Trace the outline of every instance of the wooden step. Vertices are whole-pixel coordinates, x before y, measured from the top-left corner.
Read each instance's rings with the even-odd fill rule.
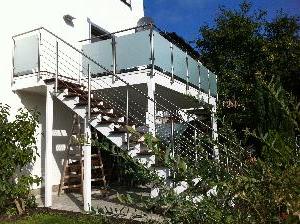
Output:
[[[135,154],[138,156],[150,156],[154,155],[153,152],[147,151],[142,151],[142,152]]]
[[[66,168],[67,167],[80,167],[82,165],[79,163],[77,164],[67,164]]]
[[[88,98],[88,96],[86,95],[81,94],[77,93],[70,93],[72,94],[64,95],[64,97],[68,99],[72,98],[79,97],[80,100],[87,100]]]
[[[85,88],[85,86],[81,85],[71,82],[59,79],[58,80],[58,88],[64,87],[68,87],[79,88],[79,89],[81,88]],[[54,84],[55,82],[55,78],[49,78],[51,79],[46,79],[43,81],[47,84]]]
[[[114,124],[123,126],[127,125],[127,123],[122,121],[114,121],[103,119],[99,122],[97,123],[100,124]],[[131,126],[136,125],[132,122],[129,122],[128,125]]]
[[[67,189],[80,188],[82,187],[82,184],[76,184],[72,185],[66,185],[62,187],[62,190]]]
[[[115,127],[114,126],[114,130],[110,133],[127,133],[127,132],[133,135],[140,135],[140,133],[135,130],[135,128],[130,126],[124,125],[125,126]]]
[[[92,178],[91,180],[92,182],[101,181],[105,181],[105,178],[103,177],[99,178]]]
[[[81,177],[81,174],[70,174],[68,176],[67,174],[64,178],[66,179],[75,178]]]
[[[91,103],[91,109],[96,108],[102,110],[108,110],[112,109],[108,107],[106,106],[105,106],[103,101],[98,101],[98,104],[94,103]],[[88,106],[88,103],[86,102],[80,102],[75,105],[78,107],[84,107]]]
[[[92,164],[92,170],[98,169],[102,169],[103,167],[103,165],[97,165],[93,166]]]
[[[106,116],[112,118],[120,118],[124,117],[124,116],[118,113],[113,112],[99,111],[95,111],[91,112],[91,115],[96,116],[100,114],[103,116]]]

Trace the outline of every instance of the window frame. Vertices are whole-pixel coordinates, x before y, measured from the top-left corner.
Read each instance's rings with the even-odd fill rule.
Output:
[[[121,2],[122,2],[127,5],[127,6],[131,8],[131,0],[121,0]]]

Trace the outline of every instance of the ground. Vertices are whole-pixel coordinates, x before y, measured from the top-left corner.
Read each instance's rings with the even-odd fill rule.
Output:
[[[138,206],[128,206],[121,203],[117,198],[117,192],[124,194],[129,194],[133,197],[149,196],[149,193],[144,191],[143,189],[135,188],[130,189],[128,188],[121,188],[115,189],[115,188],[108,191],[92,190],[92,207],[96,209],[101,208],[109,217],[120,218],[129,220],[144,221],[153,220],[160,221],[162,220],[160,216],[153,214],[147,213],[139,209],[138,210]],[[52,209],[70,211],[75,212],[79,212],[83,213],[83,199],[81,194],[77,193],[64,193],[59,197],[55,192],[53,195],[53,204]],[[37,203],[40,208],[44,206],[43,202],[43,198],[37,196]]]

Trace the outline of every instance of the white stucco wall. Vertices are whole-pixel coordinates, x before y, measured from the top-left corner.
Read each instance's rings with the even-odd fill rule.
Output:
[[[16,34],[20,33],[43,26],[74,45],[80,48],[79,40],[89,38],[89,21],[110,32],[112,32],[136,26],[138,20],[144,16],[143,5],[143,0],[131,0],[132,4],[131,8],[119,0],[28,0],[24,1],[20,0],[9,0],[2,3],[0,14],[0,27],[1,27],[0,40],[0,103],[9,104],[12,108],[12,117],[19,107],[32,108],[36,107],[41,112],[40,125],[37,131],[39,152],[42,158],[44,147],[44,141],[42,133],[44,129],[45,117],[45,96],[32,93],[13,93],[11,88],[12,58],[13,42],[11,37]],[[54,108],[54,133],[64,133],[69,132],[72,115],[69,110],[62,105],[62,103],[55,101]],[[62,152],[60,146],[67,142],[67,138],[63,136],[55,136],[53,140],[54,151],[53,184],[59,184]],[[39,176],[43,176],[43,159],[39,158],[34,165],[32,173]],[[64,22],[63,16],[68,14],[74,17],[74,27],[68,25]]]

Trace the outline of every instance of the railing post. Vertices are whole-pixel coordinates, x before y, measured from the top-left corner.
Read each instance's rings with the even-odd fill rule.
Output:
[[[217,126],[216,111],[216,105],[214,105],[213,109],[212,107],[211,115],[212,131],[212,138],[216,143],[218,140]],[[214,159],[218,161],[219,161],[219,150],[217,145],[215,143],[213,148],[214,154]]]
[[[218,88],[217,86],[216,97],[216,106],[218,102]],[[218,78],[216,74],[215,73],[216,80],[216,84],[218,87]]]
[[[228,150],[226,146],[225,147],[226,152],[225,150],[226,156],[226,167],[228,173],[229,171],[229,163]]]
[[[197,64],[198,70],[198,76],[199,74],[198,81],[198,89],[199,87],[198,92],[198,97],[200,101],[201,87],[201,64],[198,60],[198,66]]]
[[[198,130],[194,129],[194,138],[195,152],[195,160],[197,163],[198,159],[197,144],[197,131]]]
[[[79,57],[78,62],[79,60],[78,67],[78,84],[81,85],[81,74],[83,71],[83,64],[82,63],[83,59],[81,54],[79,54]],[[83,51],[82,49],[81,51]]]
[[[298,157],[300,150],[299,151],[300,148],[300,136],[296,136],[296,154]]]
[[[128,152],[130,148],[129,135],[129,128],[128,130],[129,126],[129,87],[130,86],[126,85],[126,126],[127,134],[126,139],[127,137],[127,150]]]
[[[112,79],[113,82],[116,81],[116,77],[115,76],[117,72],[117,66],[116,62],[117,64],[116,59],[117,61],[116,56],[116,41],[114,35],[112,38],[112,60],[113,72],[114,76],[113,74]]]
[[[171,140],[172,154],[173,158],[175,158],[175,154],[174,141],[174,119],[172,114],[171,117]]]
[[[90,69],[90,65],[89,63],[87,68],[88,70],[88,104],[87,113],[88,121],[90,121],[91,117],[91,76]]]
[[[208,104],[210,104],[210,99],[211,95],[210,90],[210,71],[208,68],[207,71],[208,77],[207,75],[208,79]]]
[[[12,59],[12,63],[13,67],[12,71],[11,84],[12,86],[14,84],[14,80],[15,70],[15,51],[16,45],[14,37],[13,39],[13,46]]]
[[[186,90],[189,90],[189,68],[188,57],[188,53],[186,50]]]
[[[151,76],[154,76],[154,72],[155,60],[154,43],[154,31],[153,33],[154,29],[153,24],[150,24],[150,37],[151,53],[151,58],[150,56],[151,64]]]
[[[38,43],[38,76],[37,77],[38,81],[39,81],[41,77],[40,78],[40,74],[41,68],[40,70],[41,65],[40,54],[41,38],[41,32],[39,32]]]
[[[174,83],[174,50],[173,43],[170,43],[171,55],[171,83]]]
[[[56,41],[56,69],[55,84],[55,93],[59,92],[58,91],[58,82],[59,66],[59,58],[58,45],[58,41]]]

